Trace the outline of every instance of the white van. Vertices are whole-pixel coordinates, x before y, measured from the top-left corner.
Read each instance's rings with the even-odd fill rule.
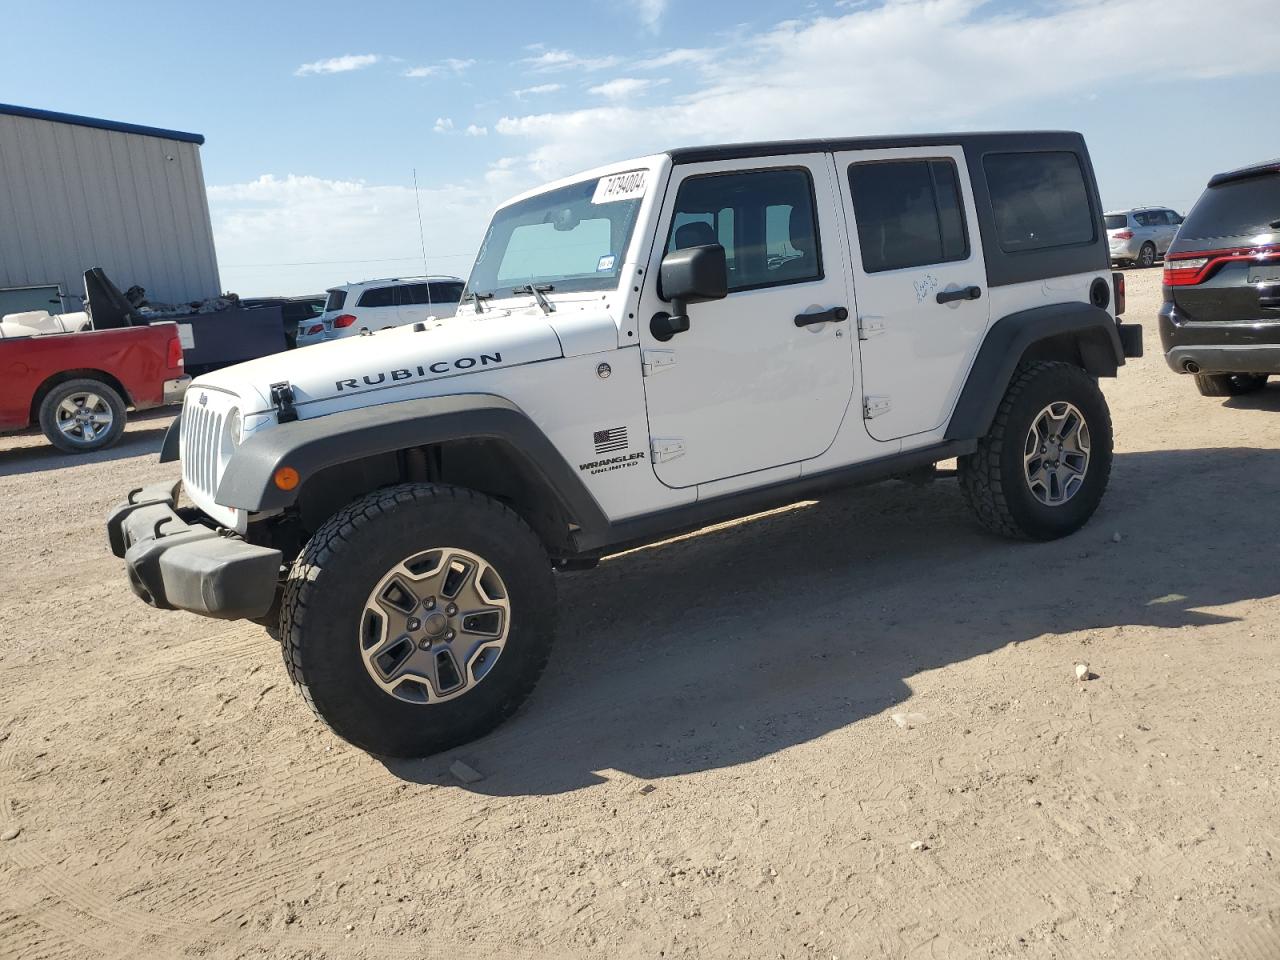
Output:
[[[299,347],[316,343],[418,322],[431,317],[452,316],[456,310],[465,282],[452,275],[371,280],[329,289],[323,313],[312,322],[299,327],[297,342]]]

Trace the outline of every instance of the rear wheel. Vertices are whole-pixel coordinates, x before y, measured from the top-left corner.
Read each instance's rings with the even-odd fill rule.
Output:
[[[1083,526],[1095,512],[1108,482],[1112,459],[1112,426],[1106,402],[1095,381],[1082,368],[1062,362],[1036,362],[1020,365],[998,409],[989,433],[979,441],[977,452],[959,459],[959,479],[969,502],[984,527],[1014,538],[1048,540],[1068,535]]]
[[[430,484],[404,484],[367,495],[340,511],[317,531],[293,565],[285,588],[281,629],[286,663],[291,677],[315,712],[341,737],[377,756],[421,758],[485,735],[515,711],[532,690],[549,657],[554,628],[555,588],[551,565],[537,536],[513,511],[494,500],[462,488]]]
[[[1137,263],[1141,268],[1149,268],[1155,265],[1156,257],[1156,250],[1154,245],[1148,242],[1143,244],[1139,253]]]
[[[1255,392],[1264,388],[1268,380],[1268,375],[1248,374],[1196,374],[1194,378],[1199,394],[1208,397],[1226,397],[1243,395]]]
[[[80,378],[58,384],[43,398],[39,410],[39,423],[44,434],[55,447],[68,452],[83,453],[104,449],[116,443],[124,431],[126,420],[126,409],[124,401],[118,392],[105,382],[88,378]]]

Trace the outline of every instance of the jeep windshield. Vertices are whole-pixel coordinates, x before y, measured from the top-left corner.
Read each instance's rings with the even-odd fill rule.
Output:
[[[474,294],[492,294],[495,300],[528,293],[521,289],[533,284],[550,293],[615,289],[636,221],[649,172],[644,170],[595,178],[540,194],[499,210],[492,220],[468,281],[464,301]]]

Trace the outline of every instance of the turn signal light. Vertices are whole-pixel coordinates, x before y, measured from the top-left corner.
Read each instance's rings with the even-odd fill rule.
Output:
[[[284,466],[276,469],[273,475],[273,481],[278,488],[285,491],[290,491],[296,488],[301,480],[298,471],[292,467]]]
[[[357,319],[354,315],[346,314],[342,314],[335,318],[333,325],[334,328],[345,328],[350,326],[355,323]]]

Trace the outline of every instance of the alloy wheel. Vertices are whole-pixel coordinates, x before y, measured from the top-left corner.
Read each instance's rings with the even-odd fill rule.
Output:
[[[1070,500],[1083,486],[1090,459],[1090,437],[1087,423],[1078,408],[1068,401],[1049,403],[1034,419],[1024,445],[1024,474],[1030,491],[1039,502],[1047,506],[1059,506]]]
[[[67,439],[79,445],[87,445],[93,443],[110,431],[115,418],[105,398],[95,393],[86,391],[71,394],[62,400],[56,409],[56,422],[58,429]]]

